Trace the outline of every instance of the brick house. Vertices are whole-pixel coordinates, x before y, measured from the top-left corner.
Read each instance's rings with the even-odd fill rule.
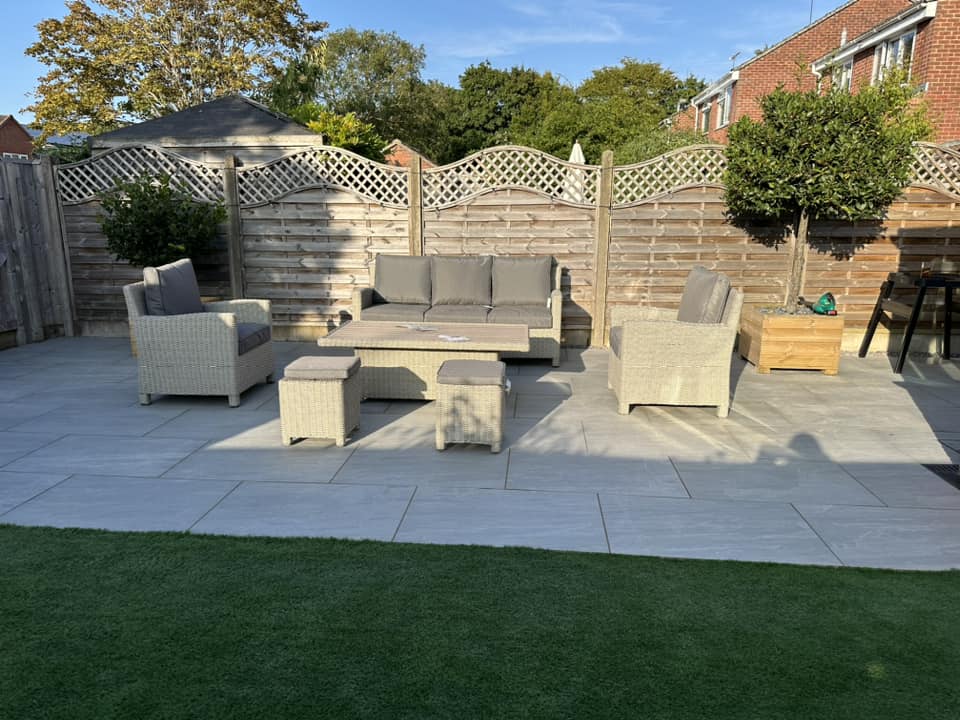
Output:
[[[691,100],[690,106],[673,118],[673,128],[702,131],[711,142],[726,142],[728,124],[744,116],[760,119],[759,99],[782,84],[790,88],[812,89],[827,78],[853,91],[878,79],[889,66],[907,64],[913,81],[925,90],[925,96],[938,127],[937,141],[944,142],[960,138],[960,120],[957,110],[960,96],[960,0],[852,0],[787,38],[740,64]]]
[[[12,115],[0,115],[0,156],[5,157],[30,158],[33,152],[33,145],[31,136]]]
[[[385,158],[384,162],[389,165],[405,167],[410,167],[414,156],[420,156],[422,161],[422,167],[426,169],[436,167],[435,163],[427,158],[417,150],[397,139],[395,139],[383,148]]]

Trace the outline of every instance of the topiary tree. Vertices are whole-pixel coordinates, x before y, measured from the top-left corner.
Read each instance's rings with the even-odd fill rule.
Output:
[[[169,176],[143,176],[137,180],[120,184],[99,196],[103,209],[100,220],[109,251],[119,260],[126,260],[132,265],[141,267],[161,265],[185,257],[192,258],[208,250],[217,236],[219,224],[225,220],[226,214],[223,204],[209,204],[195,201],[190,193],[172,184]]]
[[[760,100],[763,122],[744,117],[730,127],[725,178],[725,199],[733,221],[749,222],[759,219],[781,223],[788,229],[791,258],[786,293],[786,310],[795,310],[801,289],[809,222],[816,219],[856,221],[879,218],[910,182],[914,142],[928,137],[932,131],[922,104],[914,102],[915,90],[907,84],[903,72],[893,72],[879,85],[864,88],[854,95],[838,88],[827,91],[786,91],[782,86]]]

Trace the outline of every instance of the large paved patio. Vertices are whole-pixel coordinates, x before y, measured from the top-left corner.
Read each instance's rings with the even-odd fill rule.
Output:
[[[600,350],[568,351],[560,369],[537,363],[512,363],[506,450],[497,456],[480,447],[453,447],[442,453],[433,450],[433,412],[429,402],[364,402],[361,433],[342,450],[322,441],[305,441],[286,449],[280,443],[276,384],[246,392],[241,408],[231,410],[222,398],[160,398],[150,407],[137,406],[136,365],[125,339],[76,338],[50,341],[0,352],[0,523],[208,533],[329,536],[403,542],[522,545],[564,550],[796,563],[930,569],[960,567],[960,491],[924,468],[923,463],[956,463],[960,454],[960,372],[955,365],[914,361],[902,377],[893,375],[888,357],[844,358],[839,377],[789,371],[763,376],[735,361],[735,399],[730,419],[720,420],[707,408],[637,408],[622,418],[606,385],[606,353]],[[278,369],[297,356],[318,351],[313,344],[277,343]]]

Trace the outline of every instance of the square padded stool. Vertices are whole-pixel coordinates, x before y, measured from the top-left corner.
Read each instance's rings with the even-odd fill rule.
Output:
[[[359,426],[360,406],[362,391],[359,373],[360,359],[352,356],[306,356],[297,359],[285,368],[284,376],[279,383],[279,397],[282,440],[285,446],[299,438],[333,438],[338,447],[342,447],[350,433]]]
[[[440,366],[437,377],[436,413],[436,446],[439,451],[445,449],[447,443],[474,443],[490,445],[493,453],[501,452],[505,398],[505,363],[498,361],[476,360],[447,360]]]

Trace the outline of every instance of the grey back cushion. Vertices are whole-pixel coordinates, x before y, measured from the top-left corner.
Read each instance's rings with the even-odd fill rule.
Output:
[[[551,257],[533,258],[519,258],[495,257],[493,263],[492,301],[493,306],[516,305],[546,305],[551,291],[551,273],[552,261]]]
[[[144,268],[145,303],[148,315],[175,315],[204,312],[197,280],[190,259],[182,259],[162,266]]]
[[[677,315],[677,320],[685,322],[702,323],[717,323],[721,321],[730,285],[729,278],[722,274],[710,271],[697,265],[690,272],[687,278]]]
[[[374,287],[379,302],[429,305],[431,294],[431,267],[429,258],[387,255],[381,254],[376,256]]]
[[[432,256],[432,305],[491,305],[492,256],[445,257]]]

